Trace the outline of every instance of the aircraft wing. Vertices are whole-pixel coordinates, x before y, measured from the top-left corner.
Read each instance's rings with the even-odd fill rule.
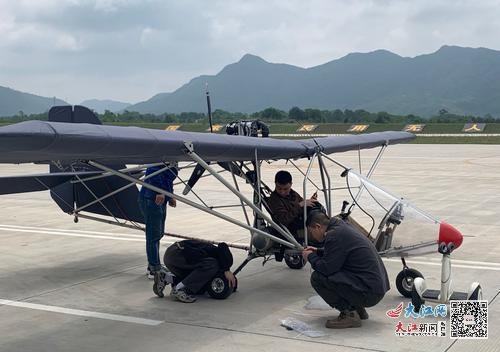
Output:
[[[191,143],[196,153],[206,161],[239,161],[254,160],[256,156],[262,160],[303,158],[314,154],[315,148],[319,147],[327,154],[352,150],[371,148],[387,144],[395,144],[416,138],[413,134],[405,132],[380,132],[361,135],[324,137],[316,139],[298,140],[277,139],[175,131],[167,131],[134,127],[127,127],[77,123],[54,122],[33,120],[6,126],[0,128],[0,163],[14,163],[45,162],[53,160],[65,161],[80,160],[93,160],[103,162],[121,162],[127,164],[139,164],[163,161],[192,161],[186,153],[185,143]]]

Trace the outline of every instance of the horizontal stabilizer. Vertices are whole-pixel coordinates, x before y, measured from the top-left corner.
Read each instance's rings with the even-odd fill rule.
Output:
[[[48,190],[71,180],[76,176],[90,176],[99,174],[102,172],[63,172],[61,173],[41,174],[20,176],[0,177],[0,194],[10,194],[32,192]]]

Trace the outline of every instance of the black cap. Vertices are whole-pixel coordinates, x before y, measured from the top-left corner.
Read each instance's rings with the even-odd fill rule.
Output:
[[[233,257],[231,252],[227,244],[223,242],[222,242],[217,245],[218,259],[217,257],[220,266],[222,270],[226,271],[230,269],[233,263]]]

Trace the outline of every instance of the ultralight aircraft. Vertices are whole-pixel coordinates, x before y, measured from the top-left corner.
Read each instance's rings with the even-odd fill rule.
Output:
[[[302,190],[304,200],[310,186],[321,193],[324,200],[324,211],[330,216],[340,216],[370,238],[382,257],[401,257],[403,268],[395,280],[398,291],[405,297],[411,297],[417,311],[425,300],[447,302],[451,299],[482,299],[482,291],[478,282],[472,283],[466,292],[454,292],[451,286],[451,253],[461,245],[463,237],[458,230],[422,211],[403,198],[394,195],[370,180],[386,148],[391,145],[412,140],[416,136],[407,132],[385,132],[291,140],[246,136],[242,129],[235,135],[156,130],[152,129],[103,125],[92,111],[82,106],[61,106],[51,108],[48,121],[26,121],[0,128],[0,163],[33,163],[48,164],[51,173],[0,178],[0,194],[6,194],[50,190],[51,197],[64,212],[73,216],[75,222],[82,218],[143,230],[143,218],[137,205],[138,185],[149,188],[249,231],[250,237],[248,245],[229,245],[248,251],[247,257],[233,273],[238,274],[249,261],[258,258],[282,260],[292,269],[301,269],[304,265],[300,252],[308,243],[308,236],[298,240],[283,226],[275,221],[266,202],[272,190],[262,181],[261,168],[278,160],[285,160],[303,175]],[[223,208],[235,205],[210,206],[195,193],[196,183],[206,177],[215,177],[224,191],[233,193],[243,212],[245,222],[223,213]],[[182,194],[166,192],[147,183],[144,176],[146,168],[155,165],[163,166],[159,172],[175,167],[193,170],[188,180],[179,179],[185,186]],[[407,266],[405,257],[436,253],[442,255],[441,286],[439,290],[428,289],[421,273]],[[381,148],[365,176],[332,158],[332,154],[369,148]],[[215,298],[226,298],[233,292],[224,276],[218,274],[207,286],[208,293]],[[333,194],[341,190],[351,201],[343,200],[340,214],[334,214]],[[296,164],[299,159],[307,159],[307,169],[301,170]],[[254,197],[246,196],[241,187],[250,187]],[[305,226],[309,209],[304,207],[303,221]],[[318,171],[318,180],[313,179],[313,165]],[[334,177],[340,178],[340,186],[332,181]],[[186,236],[166,234],[183,238],[191,238]]]

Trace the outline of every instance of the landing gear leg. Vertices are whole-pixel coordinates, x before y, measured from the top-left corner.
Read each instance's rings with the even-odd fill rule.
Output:
[[[396,280],[396,286],[398,290],[404,297],[411,298],[412,294],[413,283],[416,278],[423,278],[423,275],[418,271],[414,269],[408,267],[404,258],[401,258],[403,266],[403,270],[397,275]]]
[[[257,257],[257,256],[252,253],[250,253],[247,257],[233,273],[235,275],[239,273],[249,262]]]

